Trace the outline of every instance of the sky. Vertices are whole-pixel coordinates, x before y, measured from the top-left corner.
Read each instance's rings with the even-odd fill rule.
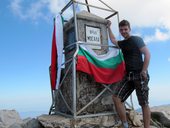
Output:
[[[53,19],[56,14],[61,11],[65,4],[69,2],[68,0],[0,0],[0,109],[15,109],[19,112],[30,111],[44,111],[48,112],[52,102],[51,97],[51,92],[49,74],[49,68],[51,61],[51,49],[53,26]],[[170,94],[169,96],[170,84],[169,80],[170,78],[170,17],[169,12],[170,4],[170,0],[127,0],[129,1],[121,0],[104,0],[110,7],[119,12],[119,20],[126,19],[130,21],[132,30],[132,34],[141,36],[144,40],[151,53],[151,59],[149,67],[150,81],[149,85],[150,89],[150,107],[154,106],[170,104]],[[113,17],[112,22],[112,28],[117,38],[120,38],[118,31],[116,20]],[[105,17],[107,13],[99,10],[91,9],[94,14],[100,14],[101,17]],[[72,8],[67,9],[69,10],[64,15],[65,19],[72,17]],[[87,8],[76,5],[77,11],[85,10]],[[103,8],[103,5],[99,3],[97,4],[93,1],[89,1],[90,4],[97,5]],[[134,95],[135,108],[139,107]],[[80,1],[84,0],[77,0]]]

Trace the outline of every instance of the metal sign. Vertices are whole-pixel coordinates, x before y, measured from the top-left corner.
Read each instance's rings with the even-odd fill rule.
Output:
[[[101,44],[101,40],[100,35],[101,35],[100,28],[89,26],[86,25],[86,42],[94,44]],[[101,49],[101,46],[93,45],[89,46],[93,49]]]

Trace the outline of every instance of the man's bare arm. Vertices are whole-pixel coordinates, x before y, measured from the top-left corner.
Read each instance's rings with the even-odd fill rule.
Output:
[[[142,71],[141,73],[145,75],[147,70],[148,70],[148,68],[150,60],[150,56],[151,56],[149,51],[147,47],[145,46],[140,49],[140,50],[144,55],[144,61]]]
[[[111,27],[110,29],[111,23],[111,21],[108,21],[107,27],[108,25],[108,31],[111,42],[117,46],[118,46],[117,41],[113,33],[112,32]]]

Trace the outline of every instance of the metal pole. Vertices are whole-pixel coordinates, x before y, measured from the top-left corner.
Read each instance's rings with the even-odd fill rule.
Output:
[[[66,101],[60,89],[59,92],[59,93],[64,102],[66,106],[70,111],[71,112],[73,113],[72,110]]]
[[[119,17],[119,13],[117,13],[118,26],[119,29],[119,21],[120,23]],[[119,32],[119,39],[121,39],[121,34]]]
[[[99,9],[111,12],[115,12],[115,11],[108,9],[107,9],[100,7],[88,4],[83,3],[81,2],[75,1],[75,3],[76,3],[87,6]]]
[[[72,80],[72,84],[73,98],[73,114],[74,120],[77,116],[77,106],[76,108],[77,104],[77,98],[76,94],[77,90],[76,91],[77,86],[76,79],[76,58],[79,48],[77,43],[77,47],[76,51],[73,56],[73,64],[72,71],[73,69],[72,75],[73,73]]]
[[[119,48],[117,46],[111,45],[98,44],[90,43],[78,41],[77,44],[82,45],[80,44],[86,45],[99,46],[109,47],[114,48]]]
[[[105,18],[106,19],[108,19],[117,14],[119,12],[116,12],[112,14]]]
[[[76,54],[77,51],[73,54],[75,55],[73,57],[73,61],[72,76],[72,84],[73,98],[73,118],[76,118],[77,113],[76,115],[77,108],[76,107],[77,103],[76,98],[77,98],[76,93],[76,59],[75,59],[77,52]],[[75,39],[77,43],[78,39],[77,24],[77,20],[75,6],[75,1],[73,0],[73,12],[74,18],[75,32]],[[78,44],[76,43],[76,47],[77,45],[76,50],[79,50],[78,49]]]
[[[117,12],[117,11],[113,9],[101,0],[98,0],[113,11],[116,12]]]
[[[73,0],[73,12],[74,18],[75,32],[75,42],[79,41],[78,40],[78,36],[77,25],[77,18],[76,14],[75,1]]]
[[[72,4],[72,0],[70,0],[70,2],[61,10],[61,14]]]
[[[102,116],[106,116],[118,114],[115,112],[104,112],[106,113],[101,113],[93,114],[81,115],[77,116],[77,119],[82,118],[89,118],[99,116],[97,117]]]
[[[90,10],[89,6],[87,6],[87,9],[90,14]],[[87,5],[88,5],[88,1],[86,0],[85,1]]]
[[[76,113],[79,114],[84,110],[90,105],[103,94],[107,89],[108,88],[105,88],[101,91],[103,92],[101,92],[92,100],[85,106],[80,110]]]

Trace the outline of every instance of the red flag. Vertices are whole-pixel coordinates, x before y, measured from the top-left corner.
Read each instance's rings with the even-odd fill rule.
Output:
[[[56,85],[57,71],[57,53],[56,38],[56,32],[55,19],[54,21],[54,27],[52,40],[52,44],[51,59],[51,74],[50,72],[51,77],[50,75],[51,81],[51,86],[52,90],[55,90],[56,89]]]

